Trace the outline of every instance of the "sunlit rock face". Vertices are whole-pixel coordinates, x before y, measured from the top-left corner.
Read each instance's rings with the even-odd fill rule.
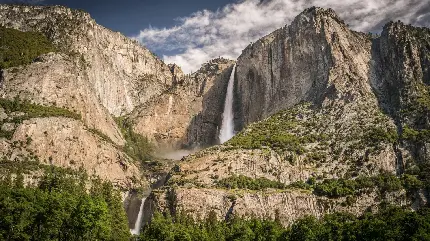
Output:
[[[113,32],[99,25],[86,13],[59,6],[48,7],[0,5],[0,22],[3,26],[17,29],[23,31],[40,31],[44,33],[65,52],[85,63],[85,70],[82,74],[86,76],[102,105],[112,114],[116,116],[131,112],[135,107],[144,103],[152,97],[160,94],[172,85],[173,77],[169,67],[148,50],[135,41],[128,38],[118,32]]]

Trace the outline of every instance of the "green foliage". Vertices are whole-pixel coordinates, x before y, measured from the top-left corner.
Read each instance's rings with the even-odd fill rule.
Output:
[[[362,176],[355,179],[327,179],[321,182],[317,182],[312,178],[306,182],[300,181],[292,183],[288,185],[275,181],[270,180],[266,178],[259,178],[255,179],[241,175],[234,175],[224,179],[217,181],[217,186],[222,188],[239,189],[260,190],[269,188],[278,189],[286,189],[297,188],[307,190],[313,190],[314,195],[336,198],[350,196],[355,196],[375,189],[382,193],[396,191],[400,190],[404,188],[407,190],[415,190],[423,186],[423,183],[415,176],[405,174],[401,179],[391,174],[381,174],[379,175],[370,177]]]
[[[234,175],[227,178],[218,181],[217,184],[218,187],[235,189],[239,188],[242,189],[259,190],[268,188],[283,189],[287,186],[279,182],[269,180],[269,179],[265,178],[261,178],[255,179],[241,175],[238,176]]]
[[[124,148],[124,152],[126,153],[135,160],[137,160],[141,162],[145,162],[151,158],[151,154],[153,150],[153,147],[147,138],[139,134],[135,133],[133,129],[132,124],[129,119],[121,117],[115,119],[126,141],[126,144]]]
[[[41,33],[35,32],[22,32],[14,29],[6,28],[0,25],[0,69],[3,69],[31,63],[34,59],[42,54],[55,51],[55,49],[51,42]]]
[[[105,141],[106,141],[114,145],[116,144],[105,134],[99,130],[97,129],[91,128],[89,129],[88,130],[88,131],[98,136]]]
[[[382,174],[375,176],[371,177],[361,176],[355,179],[350,180],[344,179],[328,179],[314,185],[314,194],[322,196],[326,196],[332,198],[344,197],[351,195],[358,195],[362,193],[375,188],[382,193],[396,191],[403,189],[403,184],[402,180],[391,174]]]
[[[372,127],[367,131],[362,140],[362,144],[365,146],[376,147],[376,148],[380,146],[380,144],[385,143],[396,143],[398,139],[398,135],[396,130],[394,129],[387,129],[380,127]]]
[[[234,240],[240,241],[253,240],[259,240],[263,241],[268,240],[277,240],[283,234],[284,230],[280,224],[276,222],[267,220],[259,220],[255,219],[249,220],[245,220],[238,218],[233,218],[227,222],[217,220],[215,213],[212,211],[202,223],[196,223],[190,216],[182,214],[172,217],[168,214],[164,215],[156,212],[150,225],[145,226],[139,240],[152,241],[160,241],[164,240],[181,241],[185,240],[208,241],[215,240],[213,241]]]
[[[395,207],[381,207],[381,212],[374,214],[369,212],[359,217],[346,213],[339,213],[327,214],[319,220],[311,216],[306,216],[296,221],[289,228],[283,228],[278,222],[253,218],[246,220],[235,217],[227,221],[218,221],[213,210],[203,222],[195,222],[188,215],[180,215],[173,217],[156,213],[151,223],[144,228],[139,240],[152,241],[178,240],[203,241],[228,241],[232,240],[249,241],[309,241],[360,240],[364,241],[385,240],[399,241],[408,240],[415,240],[426,241],[430,240],[430,209],[424,209],[414,212]]]
[[[416,93],[417,94],[415,98],[413,98],[412,102],[408,108],[408,111],[410,111],[418,113],[425,113],[429,111],[430,111],[430,87],[425,84],[421,82],[416,82],[416,83],[412,85],[412,87]]]
[[[419,180],[419,178],[418,177],[414,175],[404,174],[402,177],[402,183],[405,189],[409,191],[414,191],[423,188],[425,185],[423,181]]]
[[[10,120],[8,122],[18,123],[22,123],[22,121],[33,118],[44,117],[54,117],[58,116],[81,120],[81,115],[70,111],[66,109],[52,106],[44,106],[30,103],[28,100],[22,100],[17,96],[12,100],[0,98],[0,107],[2,107],[8,115],[14,112],[21,113],[23,115],[16,115]],[[0,130],[0,137],[10,139],[15,131],[10,131]],[[31,139],[27,139],[28,145],[31,141]],[[0,127],[3,123],[0,120]]]
[[[249,126],[248,129],[240,133],[227,142],[228,145],[248,149],[260,149],[265,146],[277,151],[289,151],[301,154],[305,152],[303,145],[309,141],[306,136],[302,137],[295,135],[292,131],[297,125],[296,115],[298,111],[297,107],[293,109],[282,111],[261,122],[255,123]]]
[[[17,96],[12,100],[0,98],[0,106],[4,109],[7,114],[14,112],[22,112],[25,114],[21,116],[17,116],[13,118],[13,122],[20,123],[24,120],[33,118],[44,117],[54,117],[58,116],[70,118],[80,120],[82,115],[70,111],[66,109],[53,106],[44,106],[32,103],[27,100],[22,100]]]
[[[424,143],[430,141],[430,130],[426,129],[420,130],[413,129],[408,126],[404,126],[403,129],[402,138],[408,141],[410,141],[416,143]]]
[[[112,184],[95,179],[91,183],[91,192],[87,192],[86,185],[89,181],[85,171],[74,172],[52,167],[48,168],[37,187],[24,187],[20,173],[12,183],[8,177],[0,181],[0,240],[129,240],[130,236],[124,211],[119,193],[113,189]]]

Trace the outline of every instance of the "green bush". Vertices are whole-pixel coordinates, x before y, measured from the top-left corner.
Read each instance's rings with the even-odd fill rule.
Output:
[[[31,103],[27,100],[22,100],[17,96],[12,100],[0,98],[0,106],[4,109],[7,114],[14,112],[21,112],[25,114],[21,116],[14,117],[13,121],[16,123],[20,123],[24,120],[33,118],[44,117],[57,117],[55,116],[70,118],[74,119],[79,120],[81,119],[81,115],[77,113],[70,111],[66,109],[53,106],[44,106],[36,104]]]
[[[364,146],[368,146],[372,147],[377,148],[383,143],[390,144],[396,143],[398,140],[398,135],[396,130],[391,128],[387,129],[380,127],[371,127],[365,134],[363,138],[362,143]]]
[[[266,178],[259,178],[255,179],[241,175],[237,176],[238,175],[234,175],[227,178],[217,181],[217,187],[236,189],[238,188],[241,189],[260,190],[268,188],[283,189],[287,186],[279,182],[270,180]]]
[[[6,28],[0,25],[0,69],[3,69],[31,63],[34,59],[42,54],[55,51],[55,49],[51,42],[41,33],[35,32],[22,32],[14,29]]]
[[[423,143],[430,141],[430,130],[426,129],[420,130],[413,129],[407,126],[404,126],[402,136],[402,138],[408,141],[414,142]]]
[[[298,125],[295,115],[297,112],[299,107],[288,110],[282,111],[274,115],[267,119],[257,123],[251,124],[248,128],[231,139],[227,144],[236,147],[248,149],[260,149],[265,146],[277,151],[289,151],[301,154],[305,152],[303,144],[308,142],[309,138],[305,136],[301,137],[293,134],[292,130]],[[318,140],[318,137],[313,138]]]
[[[402,180],[394,175],[390,174],[380,174],[380,175],[369,177],[365,176],[361,176],[355,179],[348,180],[346,179],[327,179],[320,183],[316,183],[314,186],[314,195],[325,196],[332,198],[344,197],[351,195],[358,195],[369,190],[375,189],[382,193],[396,191],[403,189],[406,186]]]
[[[415,176],[409,175],[405,175],[400,178],[394,175],[387,173],[369,177],[365,176],[361,176],[355,179],[326,179],[321,182],[316,182],[312,177],[307,182],[299,181],[286,185],[282,183],[264,178],[256,178],[256,179],[241,175],[234,175],[216,182],[217,186],[222,188],[260,190],[268,188],[279,189],[286,189],[297,188],[307,190],[313,190],[313,194],[319,196],[323,196],[331,198],[335,198],[359,195],[368,191],[376,190],[382,193],[397,191],[404,189],[412,191],[417,189],[423,187],[424,183]]]
[[[134,132],[131,121],[128,119],[121,117],[115,119],[126,141],[126,144],[123,149],[125,153],[126,153],[135,160],[139,161],[142,163],[146,161],[151,159],[151,154],[153,150],[153,147],[147,138],[141,135]]]

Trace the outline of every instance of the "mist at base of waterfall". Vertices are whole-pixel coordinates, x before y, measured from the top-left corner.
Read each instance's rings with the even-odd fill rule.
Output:
[[[181,149],[179,150],[160,151],[158,151],[155,155],[156,157],[164,159],[176,160],[180,160],[184,157],[194,153],[200,150],[201,149],[195,149],[189,150]]]

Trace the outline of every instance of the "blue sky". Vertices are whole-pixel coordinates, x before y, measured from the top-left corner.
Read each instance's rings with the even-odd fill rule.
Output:
[[[82,9],[90,13],[99,24],[138,40],[144,45],[159,56],[167,63],[176,63],[187,73],[197,70],[202,64],[209,60],[220,56],[232,59],[236,59],[247,45],[283,26],[287,25],[306,8],[314,6],[334,9],[339,16],[354,30],[364,32],[379,32],[387,22],[400,20],[405,23],[420,26],[430,27],[430,0],[278,0],[139,0],[106,0],[102,1],[94,0],[0,0],[0,4],[15,2],[52,5],[57,4]]]

